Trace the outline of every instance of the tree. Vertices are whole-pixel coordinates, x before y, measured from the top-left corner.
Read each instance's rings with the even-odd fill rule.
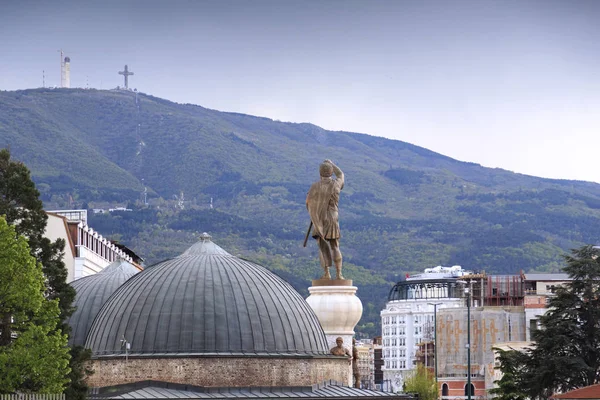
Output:
[[[405,392],[418,393],[420,400],[436,400],[438,397],[438,390],[435,378],[431,371],[422,364],[418,364],[417,369],[405,380]]]
[[[65,243],[62,239],[52,242],[44,236],[47,219],[39,193],[32,180],[28,168],[22,163],[11,159],[10,152],[4,148],[0,152],[0,215],[4,215],[7,222],[15,227],[17,234],[24,236],[28,239],[31,254],[42,264],[43,271],[47,281],[47,296],[51,299],[58,299],[61,314],[58,328],[68,332],[68,327],[63,322],[73,313],[72,304],[75,297],[75,290],[66,283],[67,271],[62,260]]]
[[[529,398],[549,398],[554,392],[564,392],[600,382],[600,251],[591,246],[585,246],[571,251],[573,255],[565,256],[567,264],[564,270],[572,280],[556,290],[555,295],[549,299],[549,310],[539,319],[540,329],[531,332],[534,343],[530,349],[525,351],[521,357],[513,357],[512,362],[500,367],[502,372],[509,375],[507,382],[515,371],[519,371],[519,383]],[[507,384],[506,391],[499,391],[499,395],[506,395],[511,386]]]
[[[524,370],[527,355],[521,351],[515,350],[504,350],[497,348],[492,348],[497,354],[497,359],[499,366],[495,369],[500,369],[503,374],[500,380],[493,381],[499,386],[488,391],[499,400],[526,400],[528,397],[524,390],[525,383],[523,380],[526,374]]]
[[[26,392],[47,393],[61,393],[69,381],[67,375],[70,371],[69,364],[69,349],[67,345],[67,336],[55,328],[59,321],[59,313],[58,300],[51,300],[45,297],[45,280],[41,266],[32,255],[26,239],[16,233],[16,229],[8,224],[4,217],[0,216],[0,297],[0,314],[3,322],[1,335],[0,356],[0,393]]]
[[[45,295],[47,299],[56,300],[60,314],[52,331],[57,333],[61,332],[67,334],[71,331],[65,320],[73,313],[72,303],[75,297],[75,291],[67,282],[67,272],[63,260],[65,242],[61,239],[53,242],[44,236],[47,219],[39,193],[32,180],[28,168],[22,163],[11,159],[10,152],[3,148],[0,152],[0,216],[4,215],[7,222],[15,228],[17,234],[26,237],[29,244],[30,253],[41,264],[46,283],[45,288]],[[82,379],[86,374],[82,357],[89,357],[89,353],[73,350],[70,379],[73,390],[66,391],[70,399],[79,397],[70,397],[74,393],[82,393],[81,388],[86,386]],[[0,321],[0,330],[7,333],[0,336],[0,346],[9,344],[10,340],[8,316],[2,315]]]

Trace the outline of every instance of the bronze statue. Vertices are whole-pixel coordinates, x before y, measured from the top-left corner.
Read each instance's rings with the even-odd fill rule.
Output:
[[[351,358],[352,357],[347,349],[343,347],[343,338],[339,337],[337,338],[336,339],[336,347],[333,347],[330,351],[331,355],[342,356],[347,356]]]
[[[344,188],[344,173],[330,160],[325,160],[320,166],[319,170],[321,179],[313,184],[310,188],[306,200],[306,205],[310,216],[312,229],[312,237],[318,241],[320,261],[325,274],[320,279],[331,279],[329,268],[334,264],[336,268],[336,279],[344,279],[342,275],[342,255],[339,248],[340,230],[338,218],[338,207],[340,191]],[[331,176],[335,174],[335,179]]]
[[[352,344],[353,342],[352,355],[353,358],[352,363],[352,367],[354,379],[354,386],[355,388],[359,388],[361,387],[360,382],[360,373],[358,364],[359,356],[358,350],[356,346],[356,341],[353,337]]]

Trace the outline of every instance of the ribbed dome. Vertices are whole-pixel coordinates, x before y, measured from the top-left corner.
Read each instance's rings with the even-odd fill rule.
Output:
[[[86,347],[91,348],[95,356],[123,354],[122,339],[130,343],[129,354],[247,354],[251,355],[264,354],[328,354],[325,335],[314,313],[302,297],[287,283],[261,266],[230,255],[211,241],[210,235],[204,234],[198,242],[181,255],[148,268],[127,282],[112,295],[96,318],[86,341]]]
[[[91,324],[103,305],[114,292],[126,281],[132,276],[139,272],[139,269],[128,262],[123,260],[116,260],[99,273],[78,279],[69,284],[76,290],[76,295],[73,306],[77,308],[67,322],[71,327],[72,331],[69,340],[69,346],[84,345]]]

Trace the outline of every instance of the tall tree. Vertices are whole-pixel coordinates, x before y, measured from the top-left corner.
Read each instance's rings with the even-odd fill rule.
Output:
[[[65,320],[72,314],[73,310],[72,304],[75,297],[75,291],[67,282],[67,272],[63,260],[65,242],[61,239],[53,242],[44,236],[47,220],[47,216],[43,209],[43,204],[39,197],[39,193],[31,178],[29,169],[22,163],[11,159],[10,152],[4,148],[0,152],[0,216],[4,215],[7,222],[13,226],[18,234],[27,238],[31,255],[41,264],[46,283],[45,288],[45,294],[46,298],[57,301],[59,312],[58,318],[52,332],[59,333],[69,333],[70,329]],[[78,399],[85,395],[86,387],[83,379],[88,372],[84,367],[84,361],[89,358],[89,352],[73,349],[71,360],[71,371],[67,378],[71,382],[66,393],[69,399]],[[5,326],[10,326],[7,314],[0,316],[0,330]],[[0,334],[0,345],[7,345],[11,340],[10,336]],[[9,332],[6,328],[2,332]]]
[[[542,395],[557,391],[562,392],[597,383],[600,373],[600,252],[592,246],[586,246],[572,251],[572,255],[566,256],[567,265],[564,270],[572,280],[556,290],[555,296],[550,299],[548,312],[540,318],[541,329],[535,332],[532,336],[536,343],[531,352],[532,366],[538,367],[537,376],[538,393]]]
[[[512,374],[511,368],[516,368],[520,373],[519,382],[529,398],[538,399],[549,398],[554,392],[564,392],[600,382],[600,251],[592,246],[586,246],[572,250],[572,254],[565,257],[567,264],[564,270],[572,280],[555,290],[555,295],[549,299],[549,310],[539,319],[540,329],[532,331],[533,346],[523,353],[523,357],[513,359],[514,363],[500,367],[504,374]]]
[[[0,216],[0,297],[0,312],[3,322],[0,334],[0,393],[26,392],[47,393],[61,393],[69,381],[67,375],[70,371],[69,364],[69,349],[67,345],[67,336],[56,329],[59,319],[58,300],[50,300],[45,295],[45,280],[41,266],[31,254],[27,241],[23,236],[17,235],[14,227],[9,225],[4,218]]]
[[[47,216],[43,209],[43,204],[39,197],[39,193],[31,178],[29,169],[22,163],[11,159],[9,150],[3,148],[0,152],[0,215],[4,215],[7,222],[15,227],[18,234],[28,238],[31,253],[42,265],[43,271],[47,281],[47,296],[51,299],[58,299],[61,314],[59,327],[65,331],[69,328],[63,323],[72,313],[72,303],[75,297],[75,290],[66,282],[67,276],[67,271],[62,260],[65,243],[62,239],[52,242],[44,236],[47,220]]]

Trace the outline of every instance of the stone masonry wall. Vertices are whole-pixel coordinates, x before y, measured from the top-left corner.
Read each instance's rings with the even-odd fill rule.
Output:
[[[322,358],[255,358],[233,357],[222,358],[212,357],[184,358],[130,358],[127,362],[124,358],[112,359],[97,359],[92,361],[92,367],[96,373],[87,378],[87,382],[90,387],[102,387],[148,380],[153,380],[209,387],[279,386],[306,386],[332,379],[344,383],[348,380],[349,361],[345,358],[330,357]]]

